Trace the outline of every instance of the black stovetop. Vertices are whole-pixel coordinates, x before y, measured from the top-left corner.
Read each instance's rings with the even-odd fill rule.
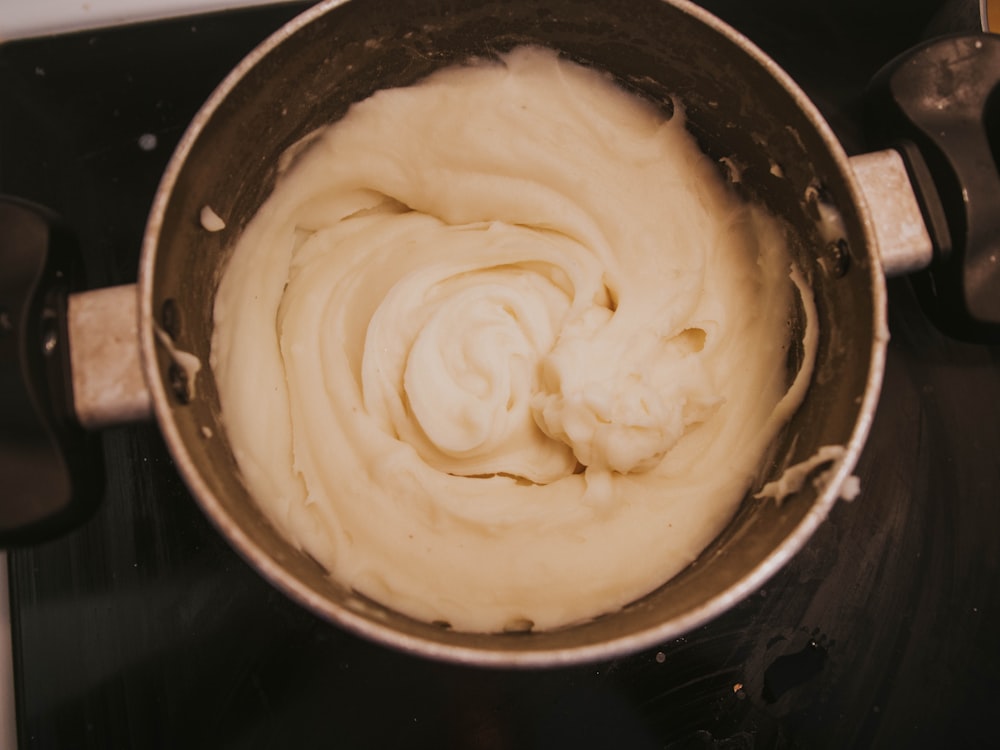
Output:
[[[841,503],[804,550],[760,591],[708,626],[627,659],[551,671],[494,671],[427,662],[353,638],[286,601],[245,564],[207,523],[184,487],[153,424],[108,430],[103,437],[108,483],[100,510],[84,527],[60,540],[9,554],[19,743],[21,748],[598,747],[635,748],[991,747],[1000,674],[1000,349],[956,343],[941,336],[924,320],[905,279],[890,282],[891,340],[883,399],[857,471],[864,491],[853,503]],[[0,190],[51,206],[79,233],[93,287],[134,281],[145,217],[162,169],[191,116],[217,82],[255,44],[304,6],[282,6],[0,45]],[[851,153],[864,147],[857,121],[857,94],[880,64],[922,37],[941,2],[704,1],[705,5],[751,37],[791,73],[823,110]]]

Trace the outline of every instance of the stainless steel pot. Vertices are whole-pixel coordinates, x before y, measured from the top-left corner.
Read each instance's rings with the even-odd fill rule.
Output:
[[[72,395],[61,408],[40,408],[47,425],[35,436],[72,465],[84,440],[74,424],[92,428],[154,414],[181,474],[205,513],[239,553],[281,591],[334,624],[390,646],[425,656],[481,665],[546,666],[614,656],[669,640],[714,617],[757,589],[804,545],[838,500],[863,446],[879,395],[887,337],[884,273],[912,270],[932,262],[936,232],[934,199],[910,191],[911,167],[894,150],[849,160],[822,117],[789,77],[739,33],[685,0],[548,0],[544,2],[375,0],[332,1],[320,4],[282,28],[237,66],[199,111],[170,161],[155,198],[144,238],[138,286],[69,295],[68,328],[60,328],[59,262],[51,259],[31,270],[31,290],[17,295],[7,322],[30,359],[27,392],[40,403],[39,379],[57,383],[63,357],[73,361]],[[278,535],[247,494],[230,448],[209,361],[214,293],[232,243],[273,187],[280,155],[307,133],[340,117],[350,105],[381,88],[410,84],[440,67],[525,44],[545,44],[582,63],[609,71],[625,86],[670,111],[680,101],[692,131],[711,158],[741,165],[736,190],[765,205],[787,225],[796,260],[811,283],[822,322],[815,375],[805,402],[775,442],[757,486],[829,444],[845,448],[820,485],[809,484],[782,504],[748,497],[723,534],[684,573],[622,610],[587,623],[548,632],[485,635],[458,633],[402,616],[333,582],[317,564]],[[15,526],[47,530],[43,511],[19,502],[20,521],[0,525],[7,541],[18,539]],[[206,205],[226,220],[222,231],[207,232],[199,219]],[[8,222],[31,225],[30,208],[6,207]],[[182,361],[186,352],[204,365],[195,375]],[[791,348],[789,373],[797,371],[802,352]],[[69,499],[53,504],[73,523]],[[905,147],[903,155],[920,164],[920,149]],[[991,60],[1000,60],[1000,49],[988,42]],[[27,352],[42,335],[42,354]],[[6,463],[5,477],[19,469]]]

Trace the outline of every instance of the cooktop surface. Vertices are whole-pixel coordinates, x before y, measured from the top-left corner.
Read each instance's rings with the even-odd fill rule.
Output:
[[[108,481],[100,509],[82,528],[54,542],[10,552],[9,567],[18,735],[20,748],[551,747],[692,748],[993,747],[1000,674],[1000,348],[958,343],[942,336],[925,320],[906,279],[889,282],[891,343],[882,400],[857,472],[863,490],[857,500],[839,505],[802,552],[760,590],[717,620],[682,637],[624,659],[547,671],[483,670],[424,661],[357,639],[308,614],[270,587],[235,554],[203,517],[179,478],[154,424],[109,429],[102,436]],[[305,6],[293,4],[0,44],[0,191],[45,204],[60,213],[80,236],[91,288],[135,281],[144,220],[160,175],[190,118],[221,78],[249,49]],[[706,1],[702,3],[756,41],[795,77],[827,117],[851,154],[864,149],[858,98],[877,67],[940,25],[941,2]]]

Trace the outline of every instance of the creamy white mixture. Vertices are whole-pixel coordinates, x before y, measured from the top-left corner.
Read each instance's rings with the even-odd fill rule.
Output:
[[[686,131],[680,110],[670,121],[599,74],[538,48],[521,48],[501,60],[440,71],[414,87],[379,92],[322,133],[296,158],[240,239],[217,294],[212,358],[228,434],[247,486],[277,527],[348,586],[403,613],[470,631],[555,627],[614,610],[652,590],[689,564],[723,528],[746,493],[770,440],[803,396],[811,371],[811,356],[786,396],[786,357],[794,292],[785,242],[776,221],[736,198]]]
[[[843,458],[846,452],[845,446],[837,445],[828,445],[819,447],[816,453],[802,462],[786,467],[781,476],[774,480],[767,483],[755,494],[756,498],[773,498],[779,506],[787,497],[800,491],[812,473],[819,467],[837,462]],[[845,491],[848,496],[844,499],[852,500],[856,496],[855,487],[856,481],[849,483]],[[825,473],[818,478],[817,487],[827,483],[828,478]],[[861,491],[858,483],[857,490]]]

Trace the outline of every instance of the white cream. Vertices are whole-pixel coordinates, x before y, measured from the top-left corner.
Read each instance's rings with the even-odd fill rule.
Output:
[[[756,498],[772,498],[780,505],[786,497],[798,492],[804,487],[808,478],[817,468],[841,460],[845,454],[845,447],[838,445],[821,446],[813,455],[799,463],[786,467],[781,476],[777,479],[767,483],[755,494]],[[844,499],[851,500],[860,492],[860,483],[852,476],[853,481],[846,482],[843,492]],[[832,474],[824,473],[819,479],[819,484],[824,484],[832,479]]]
[[[188,398],[193,399],[196,395],[196,380],[202,366],[200,359],[195,355],[177,348],[169,334],[158,326],[154,326],[154,332],[158,341],[167,351],[172,361],[185,373],[188,389]]]
[[[217,232],[225,229],[226,225],[224,220],[216,213],[212,207],[208,205],[204,205],[200,211],[199,217],[201,225],[206,231],[213,232]]]
[[[239,240],[217,294],[212,359],[228,435],[248,488],[276,526],[342,581],[366,596],[414,617],[470,631],[556,627],[614,610],[652,590],[690,563],[723,528],[746,493],[770,440],[802,399],[811,372],[814,337],[806,342],[807,362],[787,396],[785,363],[794,290],[783,235],[775,220],[736,199],[685,129],[681,111],[669,121],[595,72],[560,60],[546,49],[522,48],[494,61],[441,71],[413,87],[379,92],[308,142]]]

